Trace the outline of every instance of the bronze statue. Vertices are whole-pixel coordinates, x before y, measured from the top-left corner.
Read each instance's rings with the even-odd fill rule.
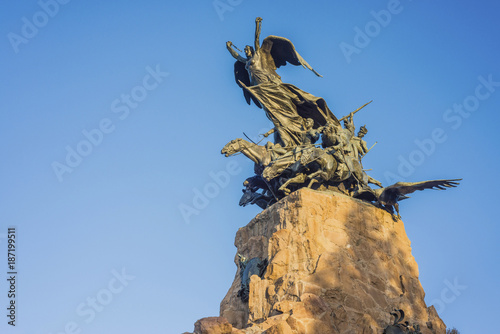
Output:
[[[316,97],[290,84],[283,83],[280,76],[276,73],[276,69],[287,64],[300,65],[313,71],[316,75],[320,76],[299,54],[289,39],[271,35],[264,39],[262,45],[259,43],[262,18],[257,18],[255,36],[254,47],[245,46],[245,58],[238,54],[233,48],[232,42],[228,41],[226,46],[231,55],[236,59],[234,70],[236,82],[243,90],[246,101],[250,104],[251,99],[260,108],[264,109],[268,118],[272,121],[275,127],[275,143],[279,143],[282,147],[301,145],[301,131],[304,118],[310,118],[314,120],[314,128],[318,128],[330,121],[339,123],[322,98]]]
[[[271,152],[264,147],[265,146],[260,146],[254,143],[252,143],[240,138],[231,141],[225,145],[221,152],[223,154],[227,157],[236,153],[240,152],[255,163],[260,165],[265,166],[271,161]]]
[[[257,275],[262,278],[265,271],[267,269],[268,261],[267,259],[261,260],[260,258],[256,257],[249,260],[245,257],[238,253],[240,271],[241,287],[237,294],[244,302],[248,302],[249,296],[249,289],[250,279],[252,275]]]
[[[239,205],[244,207],[249,204],[254,204],[258,206],[263,209],[266,209],[270,204],[272,200],[272,197],[267,196],[262,193],[256,192],[258,191],[250,188],[247,188],[242,190],[243,194],[241,198],[240,197]]]
[[[354,115],[373,101],[370,101],[354,111],[339,119],[332,113],[323,99],[314,96],[290,84],[283,83],[276,69],[287,64],[301,65],[319,75],[299,54],[289,39],[276,36],[268,36],[260,45],[261,18],[257,18],[254,45],[245,47],[245,58],[237,53],[231,41],[226,43],[227,49],[236,60],[234,67],[236,82],[242,89],[247,103],[253,102],[260,108],[264,109],[268,118],[273,122],[275,127],[262,136],[265,138],[274,133],[274,141],[261,145],[238,138],[225,145],[221,152],[227,156],[240,152],[254,162],[255,175],[245,180],[239,205],[255,204],[264,209],[295,190],[305,187],[321,190],[339,191],[345,194],[374,203],[390,212],[395,220],[400,218],[398,201],[408,198],[407,194],[424,189],[444,189],[457,186],[460,179],[425,181],[414,183],[399,182],[383,189],[382,184],[368,175],[363,168],[362,159],[370,150],[363,139],[368,131],[364,124],[355,135]],[[373,190],[369,184],[376,184],[380,189]],[[344,121],[344,128],[339,121]]]
[[[437,190],[445,190],[445,189],[458,186],[461,179],[450,179],[448,180],[434,180],[410,183],[406,182],[399,182],[387,187],[374,190],[363,190],[354,195],[355,198],[364,199],[370,201],[374,201],[393,214],[394,212],[393,207],[397,213],[396,219],[401,219],[398,201],[409,198],[407,195],[418,190],[432,189]]]
[[[287,195],[291,192],[287,187],[291,184],[304,183],[309,180],[310,180],[307,186],[309,189],[315,182],[327,182],[333,179],[337,168],[337,160],[327,151],[316,147],[312,147],[307,150],[307,154],[302,154],[301,159],[292,164],[295,177],[290,178],[280,186],[279,190],[283,191]]]
[[[359,161],[366,155],[368,151],[368,147],[366,142],[362,138],[366,135],[368,131],[365,124],[359,129],[357,136],[355,136],[351,139],[353,147],[353,154]]]
[[[323,147],[328,148],[329,147],[333,149],[332,153],[338,162],[337,179],[341,179],[345,181],[349,180],[352,185],[347,187],[349,188],[354,187],[363,188],[367,187],[370,180],[372,180],[363,170],[357,156],[353,155],[353,146],[352,142],[354,126],[352,120],[352,112],[345,120],[347,127],[343,129],[340,125],[328,123],[323,130]]]
[[[403,322],[405,315],[404,311],[400,309],[395,309],[394,312],[389,313],[395,318],[393,324],[386,327],[384,330],[383,334],[422,334],[420,330],[420,325],[416,324],[410,325],[408,321]]]
[[[367,154],[369,150],[366,143],[362,138],[365,136],[368,131],[365,125],[363,125],[358,132],[357,136],[353,136],[351,139],[352,149],[352,156],[358,161],[361,168],[364,171],[362,163],[362,158]],[[374,184],[382,188],[381,182],[373,178],[365,173],[367,179],[367,183]]]
[[[268,183],[263,179],[261,175],[256,175],[246,179],[243,184],[245,188],[242,190],[243,194],[238,204],[243,207],[249,204],[255,204],[263,209],[267,208],[271,204],[273,204],[276,200],[270,187],[270,183]],[[263,192],[258,192],[261,188]]]

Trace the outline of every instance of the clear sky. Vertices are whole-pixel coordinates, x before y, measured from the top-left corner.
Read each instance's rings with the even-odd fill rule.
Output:
[[[272,126],[261,109],[247,105],[233,77],[233,59],[224,48],[227,40],[241,48],[253,42],[255,17],[263,17],[262,36],[275,35],[289,38],[303,57],[324,77],[320,78],[300,67],[288,66],[278,69],[283,80],[324,99],[339,118],[372,99],[373,103],[355,116],[356,127],[366,124],[368,145],[378,142],[363,162],[373,177],[388,185],[394,182],[463,177],[462,185],[452,190],[418,192],[399,206],[419,269],[428,304],[434,304],[448,327],[457,327],[462,334],[490,331],[499,311],[499,233],[497,200],[499,152],[497,137],[500,107],[499,3],[495,1],[307,1],[261,0],[149,1],[133,2],[107,1],[32,0],[2,3],[0,14],[1,56],[0,171],[0,333],[179,333],[192,330],[196,319],[219,314],[219,305],[235,277],[235,232],[259,212],[259,207],[238,207],[243,180],[253,174],[253,164],[243,156],[224,158],[219,151],[229,141],[245,134],[256,138]],[[16,227],[16,329],[8,324],[7,227]]]

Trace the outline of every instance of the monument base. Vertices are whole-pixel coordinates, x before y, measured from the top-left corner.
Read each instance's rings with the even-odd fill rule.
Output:
[[[428,308],[424,301],[425,293],[420,283],[417,263],[411,253],[411,247],[402,221],[394,221],[390,214],[368,203],[339,194],[301,189],[260,213],[246,226],[239,229],[235,241],[237,252],[249,259],[256,257],[269,260],[269,265],[262,279],[255,275],[251,277],[249,300],[247,305],[237,295],[241,285],[239,270],[231,287],[221,304],[220,315],[228,320],[236,328],[245,329],[245,333],[260,333],[271,328],[277,328],[271,333],[381,333],[384,328],[394,323],[395,318],[389,314],[396,309],[404,311],[406,321],[411,325],[418,324],[422,333],[446,333],[446,327],[432,306]]]
[[[401,331],[392,333],[414,333],[431,334],[446,334],[446,326],[437,314],[433,306],[427,307],[424,301],[424,291],[420,283],[417,263],[411,253],[410,243],[402,221],[394,221],[389,213],[370,204],[338,193],[313,191],[305,188],[293,193],[256,216],[248,225],[239,229],[236,235],[235,244],[238,253],[249,259],[256,257],[270,261],[262,278],[254,274],[250,280],[249,299],[246,303],[237,295],[241,287],[240,268],[236,274],[233,284],[221,303],[219,320],[227,324],[225,331],[199,331],[200,334],[211,333],[277,334],[380,333],[402,315],[400,311],[390,314],[396,310],[404,310],[404,318],[397,322]],[[239,258],[235,255],[235,263],[239,264]]]

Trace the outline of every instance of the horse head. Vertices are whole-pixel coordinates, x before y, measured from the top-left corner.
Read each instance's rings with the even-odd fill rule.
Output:
[[[221,149],[221,154],[225,154],[226,157],[230,156],[241,151],[243,148],[241,144],[240,146],[240,143],[242,139],[241,138],[237,138],[239,139],[232,140],[224,146],[222,150]]]
[[[258,164],[262,164],[262,160],[265,158],[268,153],[264,146],[260,146],[252,142],[252,143],[240,138],[228,142],[221,151],[222,155],[223,153],[227,157],[236,153],[240,152],[255,163]]]

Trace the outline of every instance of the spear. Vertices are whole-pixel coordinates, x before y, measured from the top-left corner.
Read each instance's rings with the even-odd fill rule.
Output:
[[[339,118],[339,122],[344,120],[348,118],[349,117],[351,116],[349,115],[353,115],[369,104],[374,100],[372,100],[370,101],[357,109],[348,115],[343,117],[340,120]]]
[[[244,52],[242,51],[238,48],[238,47],[233,44],[230,45],[240,52]]]

